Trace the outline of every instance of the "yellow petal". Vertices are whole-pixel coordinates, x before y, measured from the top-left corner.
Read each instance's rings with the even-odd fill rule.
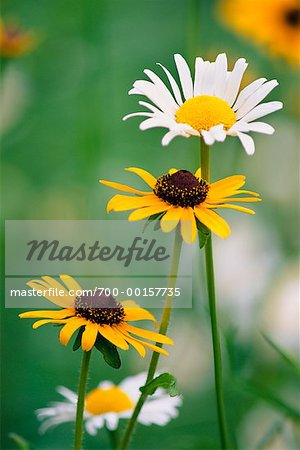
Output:
[[[152,344],[148,342],[146,342],[136,338],[131,338],[133,339],[138,343],[139,343],[144,346],[149,348],[156,352],[160,353],[166,356],[168,356],[168,352],[164,349],[155,345]]]
[[[124,334],[124,339],[130,344],[134,347],[141,357],[144,358],[146,354],[146,351],[143,345],[133,338],[128,335],[126,335],[122,332],[123,336]]]
[[[159,205],[141,208],[134,211],[129,215],[128,220],[130,221],[141,220],[146,218],[152,215],[160,213],[166,211],[171,208],[171,206],[161,201]]]
[[[168,337],[166,336],[152,331],[141,329],[125,323],[122,326],[126,331],[140,337],[151,340],[155,342],[164,343],[164,344],[173,345],[173,341]]]
[[[196,178],[201,179],[201,176],[202,172],[200,166],[196,171],[194,175]]]
[[[220,198],[216,201],[213,201],[211,200],[207,202],[205,200],[205,205],[206,203],[210,204],[217,203],[236,202],[259,202],[263,199],[256,197],[239,197],[235,198],[231,197],[226,197],[228,198]]]
[[[74,315],[74,310],[75,309],[72,308],[68,309],[63,309],[58,311],[52,310],[42,310],[30,311],[19,314],[20,319],[21,318],[39,318],[58,319],[62,319]]]
[[[181,233],[182,237],[185,241],[186,242],[190,244],[194,242],[195,238],[196,238],[197,232],[196,222],[193,209],[190,207],[186,208],[182,208],[181,221],[180,220],[181,226]]]
[[[253,210],[246,208],[242,206],[238,205],[223,204],[221,205],[215,205],[214,204],[213,209],[219,208],[230,209],[237,210],[244,213],[254,215],[255,213]]]
[[[31,289],[38,291],[42,291],[44,297],[56,305],[65,308],[69,308],[74,306],[74,302],[73,297],[69,297],[69,292],[60,284],[58,282],[59,288],[57,289],[63,291],[63,295],[56,295],[50,291],[53,289],[55,293],[55,287],[44,281],[40,280],[32,280],[26,283]],[[51,277],[46,277],[49,278]]]
[[[60,320],[48,319],[44,319],[42,320],[36,321],[32,326],[33,329],[36,329],[43,325],[50,323],[53,323],[62,324],[66,323],[66,320]]]
[[[154,205],[160,202],[156,195],[152,194],[146,195],[148,196],[138,197],[128,196],[117,194],[111,198],[107,205],[107,211],[108,213],[113,210],[116,211],[124,211],[132,209],[141,207]]]
[[[99,180],[99,182],[107,186],[114,188],[114,189],[130,193],[140,194],[141,195],[145,195],[152,192],[147,192],[136,189],[123,184],[117,183],[104,180]]]
[[[157,328],[158,324],[158,323],[155,317],[150,312],[145,309],[141,308],[125,308],[125,321],[133,321],[148,320],[152,320]]]
[[[130,167],[125,169],[126,170],[134,173],[141,177],[145,182],[146,183],[153,189],[157,181],[155,177],[150,174],[150,173],[143,169],[132,167]]]
[[[101,325],[103,326],[99,326],[99,331],[102,336],[109,341],[118,347],[124,350],[128,350],[129,346],[124,339],[121,334],[117,332],[117,328],[115,326],[114,328],[108,325]]]
[[[60,275],[60,278],[64,283],[67,286],[68,290],[78,291],[82,291],[82,289],[81,287],[75,279],[68,275],[62,274],[64,275]]]
[[[221,237],[224,238],[228,237],[230,233],[230,229],[226,221],[216,213],[214,211],[205,208],[200,205],[194,208],[194,212],[199,221],[208,227],[212,231]]]
[[[85,319],[77,317],[76,317],[69,319],[61,330],[59,336],[60,341],[62,345],[67,345],[72,336],[77,329],[84,325],[86,325],[87,321]]]
[[[85,327],[85,329],[82,335],[81,345],[83,350],[85,351],[89,351],[94,346],[98,333],[99,327],[98,325],[94,323],[88,322]]]
[[[172,168],[167,172],[171,175],[177,172],[178,170],[176,168]]]
[[[235,190],[240,188],[241,187],[245,184],[246,177],[241,175],[235,175],[220,180],[216,182],[211,183],[210,186],[209,191],[209,195],[225,191]]]
[[[166,213],[161,219],[160,223],[162,231],[167,232],[171,232],[177,225],[180,219],[182,211],[182,208],[173,206]]]

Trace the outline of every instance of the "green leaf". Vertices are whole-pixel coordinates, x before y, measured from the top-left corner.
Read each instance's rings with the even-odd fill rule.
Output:
[[[284,350],[277,345],[269,336],[262,332],[262,335],[266,341],[277,353],[286,364],[293,370],[297,377],[299,377],[300,375],[300,366],[297,360],[295,359],[291,356]]]
[[[95,348],[102,353],[104,359],[107,364],[111,367],[115,369],[119,369],[121,366],[121,360],[116,346],[99,334],[98,335],[97,339],[95,343]]]
[[[30,446],[28,442],[22,437],[15,433],[9,433],[9,438],[11,438],[17,446],[19,449],[24,450],[30,450]]]
[[[80,347],[81,345],[81,341],[82,335],[84,331],[85,326],[81,326],[79,330],[75,339],[73,346],[73,351],[77,351]]]
[[[240,384],[242,388],[250,393],[255,396],[262,399],[279,411],[283,413],[295,421],[300,422],[300,411],[295,408],[295,407],[290,405],[279,397],[272,391],[265,386],[260,385],[257,382],[250,381],[243,383],[242,381]]]
[[[163,373],[152,380],[142,387],[140,387],[140,391],[145,394],[149,395],[153,395],[155,393],[156,389],[160,387],[166,389],[171,397],[173,397],[179,395],[179,393],[176,387],[176,380],[174,376],[169,373]]]
[[[205,246],[208,238],[210,234],[210,232],[206,226],[201,223],[198,219],[196,219],[196,223],[198,231],[199,247],[201,249]]]
[[[160,213],[152,215],[151,215],[145,223],[145,224],[142,231],[144,233],[145,231],[151,223],[155,222],[154,225],[154,229],[155,231],[159,229],[160,226],[159,221],[161,218],[165,213],[163,212],[164,213]]]

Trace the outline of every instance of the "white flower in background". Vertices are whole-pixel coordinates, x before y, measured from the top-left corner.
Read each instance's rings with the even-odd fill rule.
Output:
[[[240,140],[248,155],[252,155],[255,150],[254,140],[246,133],[253,132],[268,134],[273,134],[274,128],[263,122],[257,122],[256,120],[282,108],[282,102],[276,101],[260,103],[279,83],[275,80],[268,81],[264,78],[257,79],[239,92],[241,81],[248,64],[244,58],[238,59],[232,71],[228,71],[226,53],[218,55],[215,62],[204,61],[200,56],[195,59],[195,73],[193,81],[190,69],[184,58],[178,54],[174,55],[176,65],[179,77],[181,90],[171,73],[164,66],[160,65],[169,80],[171,91],[155,73],[148,69],[144,70],[150,81],[140,80],[136,81],[129,93],[147,97],[153,104],[142,101],[138,103],[147,108],[148,112],[138,112],[125,116],[124,120],[137,116],[147,117],[140,125],[141,131],[156,127],[163,127],[169,130],[162,139],[162,145],[168,145],[173,138],[180,135],[185,137],[196,136],[202,137],[207,145],[212,145],[215,141],[224,142],[226,135],[237,136]]]
[[[146,380],[146,373],[141,373],[135,376],[128,377],[121,382],[118,386],[109,381],[104,381],[99,384],[97,388],[87,393],[85,403],[84,417],[85,427],[88,433],[95,436],[98,430],[105,426],[111,430],[115,430],[118,426],[119,419],[126,419],[130,418],[134,407],[137,402],[140,395],[139,388],[145,384]],[[154,424],[162,426],[166,425],[171,419],[178,416],[178,412],[177,407],[181,406],[182,402],[181,396],[171,397],[162,389],[157,389],[154,395],[150,396],[143,406],[138,418],[138,422],[144,425],[149,425]],[[46,408],[38,409],[36,412],[38,419],[43,422],[40,428],[42,434],[50,428],[66,422],[75,422],[76,413],[77,395],[76,393],[62,386],[56,389],[66,400],[62,402],[52,402],[50,406]]]

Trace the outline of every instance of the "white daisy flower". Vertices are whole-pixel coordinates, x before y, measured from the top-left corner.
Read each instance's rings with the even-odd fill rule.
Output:
[[[141,131],[156,127],[163,127],[169,130],[162,139],[162,145],[168,145],[173,138],[180,135],[185,137],[196,136],[202,137],[207,145],[211,145],[216,141],[223,142],[227,135],[238,136],[247,154],[252,155],[255,150],[254,140],[246,133],[253,132],[273,134],[274,128],[268,124],[256,120],[284,107],[282,102],[276,101],[260,103],[278,84],[277,80],[268,81],[264,78],[257,79],[239,92],[241,81],[248,64],[243,57],[237,60],[232,71],[228,71],[226,53],[218,54],[215,62],[204,61],[201,57],[196,57],[194,82],[187,61],[180,55],[175,53],[174,57],[179,77],[181,90],[169,70],[160,64],[159,65],[164,71],[170,84],[171,91],[155,73],[148,69],[144,70],[150,81],[136,80],[129,93],[147,97],[153,104],[143,101],[139,101],[140,105],[146,107],[149,111],[130,114],[124,117],[124,121],[130,117],[141,116],[147,118],[140,125]]]
[[[117,430],[119,419],[127,419],[131,417],[134,408],[139,398],[140,394],[139,388],[145,384],[146,380],[146,373],[144,372],[134,376],[128,377],[121,382],[118,386],[109,381],[104,381],[99,384],[97,388],[87,393],[85,401],[84,419],[86,431],[91,435],[96,435],[97,431],[105,426],[111,430]],[[176,418],[178,415],[177,407],[181,406],[182,400],[180,396],[170,397],[164,389],[157,389],[154,395],[148,398],[141,411],[138,418],[138,422],[144,425],[149,425],[154,424],[162,426],[166,425],[172,418]],[[52,402],[49,407],[38,409],[36,412],[38,419],[43,422],[40,428],[40,432],[43,433],[49,429],[62,423],[71,422],[75,422],[76,414],[77,394],[65,387],[61,386],[56,389],[66,400],[62,402]]]

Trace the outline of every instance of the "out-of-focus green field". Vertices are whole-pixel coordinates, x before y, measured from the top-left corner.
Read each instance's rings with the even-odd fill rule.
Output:
[[[138,120],[121,121],[125,114],[139,110],[136,98],[126,95],[134,81],[145,77],[142,69],[147,68],[160,72],[156,62],[160,62],[175,73],[172,55],[179,52],[192,61],[196,54],[211,59],[225,50],[232,63],[241,56],[249,60],[248,81],[261,77],[278,79],[280,84],[268,99],[283,100],[285,108],[266,119],[277,129],[273,136],[255,135],[256,154],[248,157],[235,137],[213,147],[212,154],[212,179],[240,173],[247,175],[247,187],[262,194],[263,202],[256,207],[256,216],[243,217],[234,211],[225,214],[232,228],[232,236],[224,242],[215,238],[216,277],[222,336],[226,408],[233,440],[243,450],[258,448],[295,449],[299,446],[299,394],[295,372],[262,337],[261,330],[294,358],[298,349],[298,332],[297,305],[299,290],[297,263],[298,247],[298,190],[299,144],[297,103],[299,75],[283,61],[271,59],[252,44],[236,36],[218,22],[212,1],[193,2],[176,0],[121,0],[35,1],[5,0],[2,7],[2,16],[19,18],[23,26],[38,32],[39,42],[32,54],[10,62],[2,73],[2,165],[3,219],[108,219],[104,208],[112,192],[98,183],[99,177],[131,184],[138,181],[122,169],[129,166],[143,167],[158,176],[173,167],[195,170],[198,163],[197,139],[176,138],[166,149],[159,144],[164,130],[138,131]],[[11,431],[23,436],[36,449],[68,450],[73,446],[72,425],[63,425],[43,436],[39,435],[34,410],[60,398],[54,388],[60,384],[76,390],[81,354],[59,344],[56,327],[47,326],[33,332],[30,321],[18,320],[18,310],[3,308],[1,316],[2,344],[2,431],[1,450],[14,449],[17,445],[7,436]],[[138,426],[132,448],[163,450],[217,449],[219,444],[213,384],[213,373],[207,300],[197,278],[194,283],[194,309],[190,311],[175,311],[169,334],[176,341],[169,358],[161,357],[161,367],[174,372],[184,399],[179,417],[164,428]],[[147,368],[147,360],[142,360],[133,352],[121,352],[123,365],[120,371],[107,368],[98,352],[93,353],[89,385],[92,389],[104,378],[117,382],[128,375]],[[110,448],[105,429],[95,437],[85,436],[85,449]],[[259,441],[270,431],[271,440],[259,447]],[[111,218],[125,218],[127,214],[119,213]]]

